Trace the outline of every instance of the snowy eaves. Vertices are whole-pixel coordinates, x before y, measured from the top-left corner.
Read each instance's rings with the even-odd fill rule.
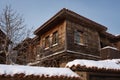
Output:
[[[0,75],[7,75],[14,76],[16,74],[25,74],[25,76],[29,75],[42,76],[43,76],[43,75],[47,77],[57,76],[60,77],[58,76],[72,77],[79,77],[79,76],[68,68],[57,68],[43,67],[38,67],[26,66],[12,65],[1,65],[0,63]]]
[[[84,70],[91,71],[89,70],[95,71],[99,71],[97,70],[102,71],[117,71],[118,72],[119,71],[120,73],[120,59],[105,60],[101,60],[97,61],[91,60],[77,59],[76,60],[69,62],[66,64],[66,67],[71,68],[73,70]]]

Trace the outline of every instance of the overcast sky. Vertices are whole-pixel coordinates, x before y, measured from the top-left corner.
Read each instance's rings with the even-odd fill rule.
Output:
[[[14,10],[18,13],[22,14],[25,20],[25,24],[26,24],[28,28],[33,27],[33,30],[37,29],[39,27],[45,22],[58,12],[60,10],[63,8],[66,8],[71,10],[77,13],[94,21],[107,27],[109,32],[116,35],[120,34],[120,0],[0,0],[0,13],[5,6],[10,4]]]

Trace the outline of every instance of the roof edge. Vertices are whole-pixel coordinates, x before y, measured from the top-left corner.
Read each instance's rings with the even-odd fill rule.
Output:
[[[34,31],[34,33],[35,35],[46,26],[52,22],[53,21],[60,16],[62,16],[63,13],[67,13],[69,15],[74,16],[74,15],[78,16],[78,18],[83,20],[87,22],[87,23],[91,23],[97,26],[98,29],[99,27],[102,31],[106,31],[107,29],[108,28],[96,22],[89,19],[78,14],[72,11],[65,8],[64,8],[62,9],[52,17],[42,25],[37,29]]]
[[[34,34],[37,34],[40,30],[44,28],[44,26],[45,26],[51,22],[61,14],[67,9],[65,8],[64,8],[61,10],[52,17],[47,21],[43,24],[37,29],[34,31]]]

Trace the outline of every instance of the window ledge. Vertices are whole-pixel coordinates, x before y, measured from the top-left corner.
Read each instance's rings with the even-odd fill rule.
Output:
[[[47,47],[43,50],[45,50],[49,49],[49,47]]]
[[[87,46],[85,44],[81,43],[75,43],[81,46]]]
[[[58,45],[58,43],[57,43],[56,43],[51,46],[53,47]]]

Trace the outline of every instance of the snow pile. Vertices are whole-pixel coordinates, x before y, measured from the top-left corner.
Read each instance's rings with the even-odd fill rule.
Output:
[[[103,47],[102,49],[108,49],[119,50],[117,48],[109,46],[105,46],[107,47]]]
[[[69,67],[70,68],[74,66],[78,66],[78,65],[80,66],[84,66],[88,68],[92,68],[95,67],[99,69],[105,68],[106,69],[115,69],[120,70],[120,59],[104,60],[97,61],[91,60],[78,59],[73,61],[72,61],[68,63],[67,63],[66,67]]]
[[[59,76],[74,77],[79,77],[76,73],[72,72],[69,68],[51,68],[47,67],[49,68],[43,67],[37,67],[25,66],[11,65],[1,65],[0,63],[0,75],[8,75],[15,76],[13,75],[18,74],[33,75],[37,75],[42,76],[43,75],[48,77],[55,76]]]

